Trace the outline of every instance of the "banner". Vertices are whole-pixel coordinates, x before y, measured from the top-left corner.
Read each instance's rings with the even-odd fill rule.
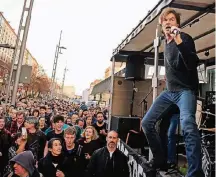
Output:
[[[118,145],[117,144],[118,149],[124,153],[128,158],[128,163],[130,171],[130,177],[155,177],[155,173],[144,164],[148,161],[144,158],[144,157],[140,155],[131,148],[121,140],[119,140]]]

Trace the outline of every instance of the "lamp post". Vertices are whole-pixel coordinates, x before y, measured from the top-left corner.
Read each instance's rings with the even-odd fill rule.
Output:
[[[11,82],[12,77],[12,73],[13,71],[16,58],[16,55],[19,53],[19,56],[17,67],[16,75],[14,83],[12,98],[11,104],[15,105],[17,93],[20,76],[22,64],[23,62],[24,54],[26,47],[26,43],[28,35],[29,28],[31,20],[31,17],[34,0],[29,0],[29,3],[27,3],[27,0],[25,0],[24,3],[22,14],[19,27],[17,41],[16,39],[16,44],[13,59],[12,64],[11,71],[9,79]],[[27,11],[27,15],[25,21],[24,20],[24,25],[23,27],[24,13],[25,15]],[[10,84],[12,84],[9,81],[8,86],[10,92]],[[19,40],[21,41],[21,45],[20,48],[17,46],[19,46]],[[21,33],[23,31],[22,37],[20,40]],[[18,51],[18,47],[19,48],[19,52]]]
[[[64,70],[64,71],[62,83],[61,90],[61,96],[63,100],[63,92],[65,79],[66,73],[68,71],[67,67],[67,63]]]
[[[59,42],[57,46],[56,47],[55,55],[54,60],[53,66],[52,77],[51,92],[51,99],[53,99],[53,96],[55,88],[55,79],[57,66],[58,62],[59,54],[62,54],[61,49],[66,49],[65,47],[61,46],[61,38],[62,32],[61,30],[60,35]]]

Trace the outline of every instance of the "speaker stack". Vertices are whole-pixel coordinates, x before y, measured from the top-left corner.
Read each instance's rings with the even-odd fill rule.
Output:
[[[128,134],[130,130],[134,130],[135,131],[140,132],[140,118],[135,115],[133,115],[133,105],[136,87],[135,84],[136,81],[144,81],[145,79],[145,72],[144,57],[141,55],[136,54],[132,54],[127,57],[126,64],[125,80],[127,80],[132,81],[133,87],[132,96],[130,106],[130,115],[126,115],[125,117],[121,116],[112,116],[111,121],[111,130],[114,130],[118,132],[119,136],[119,138],[125,142]]]
[[[143,56],[137,55],[130,55],[132,56],[128,56],[126,63],[126,67],[125,78],[127,80],[140,81],[145,79],[145,69],[144,60]]]
[[[126,117],[120,116],[122,117],[116,116],[112,116],[111,121],[112,119],[111,124],[111,130],[115,130],[119,134],[119,138],[125,142],[126,140],[127,135],[130,130],[134,130],[135,131],[140,132],[140,118],[136,117]]]

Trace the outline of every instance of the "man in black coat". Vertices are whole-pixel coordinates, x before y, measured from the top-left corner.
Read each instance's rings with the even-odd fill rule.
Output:
[[[89,164],[87,168],[87,177],[118,177],[120,176],[125,177],[129,177],[129,169],[127,157],[119,150],[117,148],[118,137],[118,133],[114,131],[110,131],[107,136],[106,140],[108,145],[104,147],[95,151],[92,156],[90,160]]]

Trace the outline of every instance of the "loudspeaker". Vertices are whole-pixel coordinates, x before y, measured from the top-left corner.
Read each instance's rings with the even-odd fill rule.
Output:
[[[136,55],[132,55],[127,58],[126,65],[125,79],[128,80],[135,80],[139,81],[140,80],[144,80],[145,78],[145,71],[144,58],[142,56]]]
[[[113,130],[117,132],[118,132],[119,136],[119,138],[125,142],[126,140],[127,135],[129,131],[130,130],[134,130],[138,132],[140,132],[140,121],[141,121],[139,117],[124,117],[112,116],[111,119],[111,130]]]
[[[19,81],[19,83],[28,84],[30,84],[31,79],[32,67],[33,66],[26,65],[22,65],[21,67],[21,71]],[[14,70],[12,76],[12,80],[15,80],[17,70]]]

